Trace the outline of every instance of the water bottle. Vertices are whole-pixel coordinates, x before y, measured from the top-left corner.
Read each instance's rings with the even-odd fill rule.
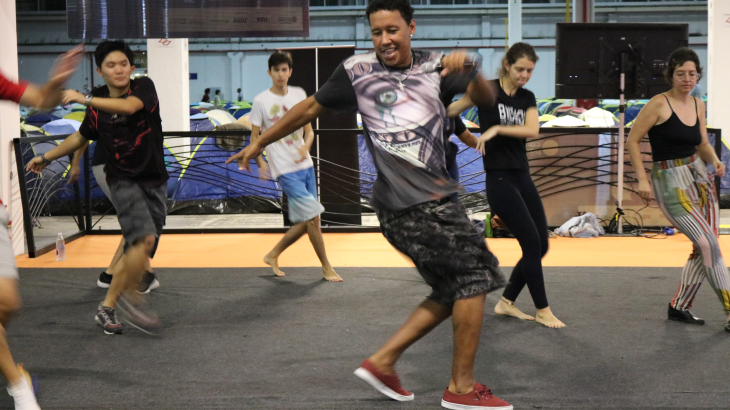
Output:
[[[65,242],[62,233],[58,233],[58,234],[56,242],[56,260],[59,261],[64,261],[65,259]]]
[[[667,228],[666,227],[664,231],[667,236],[668,236],[676,234],[677,232],[676,228],[670,227]]]
[[[484,237],[487,238],[492,238],[493,236],[492,225],[492,221],[491,212],[487,212],[485,218],[484,225],[485,223]]]

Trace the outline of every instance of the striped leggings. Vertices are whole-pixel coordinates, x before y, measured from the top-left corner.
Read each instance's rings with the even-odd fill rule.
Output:
[[[719,218],[719,208],[712,177],[708,172],[705,163],[696,155],[687,158],[654,162],[651,174],[654,195],[664,215],[677,229],[688,237],[693,244],[693,250],[684,267],[680,285],[671,303],[672,308],[686,310],[690,308],[702,282],[706,278],[722,303],[725,313],[730,313],[730,274],[722,256],[718,242]]]

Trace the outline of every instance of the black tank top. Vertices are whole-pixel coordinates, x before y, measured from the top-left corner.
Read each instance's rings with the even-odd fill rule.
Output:
[[[672,113],[668,120],[661,124],[653,126],[648,132],[653,161],[661,161],[677,159],[689,157],[696,153],[696,146],[700,145],[702,141],[702,136],[700,132],[699,118],[696,99],[695,100],[697,119],[695,125],[690,127],[684,124],[679,118],[673,110],[666,95],[664,95],[672,111]]]

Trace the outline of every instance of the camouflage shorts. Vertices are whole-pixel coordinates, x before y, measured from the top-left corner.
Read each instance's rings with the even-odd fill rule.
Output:
[[[505,286],[506,281],[499,267],[497,258],[488,250],[483,236],[467,216],[461,206],[445,198],[444,200],[422,203],[400,211],[378,210],[378,216],[383,234],[394,247],[412,259],[422,277],[432,287],[432,293],[428,298],[445,305],[451,305],[458,299],[464,299],[487,293]]]

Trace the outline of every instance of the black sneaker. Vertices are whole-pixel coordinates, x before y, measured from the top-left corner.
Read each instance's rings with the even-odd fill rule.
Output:
[[[146,271],[143,275],[137,289],[138,293],[145,294],[149,293],[152,290],[159,288],[160,284],[156,277],[155,273]]]
[[[103,327],[105,333],[110,335],[113,334],[123,334],[123,325],[118,322],[114,308],[105,307],[100,303],[97,313],[95,317],[96,322]]]
[[[143,298],[138,302],[133,302],[128,298],[123,295],[118,298],[117,305],[126,323],[146,333],[154,335],[161,327],[161,323],[157,316],[149,307],[149,306]]]
[[[705,320],[694,316],[689,310],[678,310],[673,308],[670,303],[668,310],[668,320],[677,321],[690,324],[703,325],[705,324]]]
[[[112,279],[112,275],[106,273],[106,271],[103,271],[100,275],[98,280],[97,281],[97,285],[99,288],[108,289],[110,286]]]

